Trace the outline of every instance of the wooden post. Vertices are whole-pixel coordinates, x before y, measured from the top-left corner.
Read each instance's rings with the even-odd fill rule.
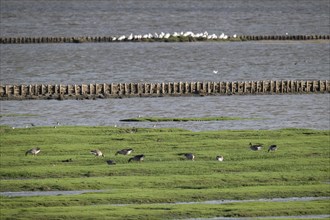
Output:
[[[11,94],[10,95],[10,90],[9,85],[6,85],[5,88],[5,93],[8,98]]]
[[[273,94],[274,86],[274,81],[271,80],[270,83],[270,93]]]
[[[39,95],[38,90],[38,86],[36,83],[34,86],[34,95],[37,96]]]
[[[190,85],[190,93],[194,94],[195,92],[196,94],[195,87],[195,82],[191,82]]]
[[[122,83],[118,83],[120,84],[116,84],[117,90],[116,94],[121,95],[123,95]]]
[[[32,94],[32,85],[29,85],[29,89],[28,89],[30,97]]]
[[[314,92],[315,92],[315,81],[313,80],[312,82],[311,91]]]
[[[76,95],[77,97],[78,93],[78,87],[75,83],[74,88],[74,95]]]
[[[160,86],[161,88],[160,83],[156,83],[155,87],[156,89],[156,94],[159,95],[160,93]]]
[[[61,96],[62,92],[62,85],[60,83],[59,88],[59,93]]]
[[[210,82],[206,82],[206,93],[209,94],[211,93]]]
[[[82,84],[81,87],[81,95],[85,95],[86,94],[87,86],[88,85]]]
[[[307,86],[305,81],[301,80],[300,83],[300,92],[303,93],[304,93],[306,89],[306,85]]]
[[[172,83],[168,82],[168,94],[170,95],[172,93],[171,88],[171,84]]]
[[[196,82],[196,92],[199,93],[200,91],[200,82]]]
[[[288,94],[289,92],[292,93],[294,92],[294,87],[293,80],[289,80],[288,82],[289,86],[288,85],[289,89]]]
[[[103,84],[101,89],[101,93],[105,96],[108,96],[110,92],[108,86],[108,84],[104,83]]]
[[[305,92],[309,93],[310,91],[309,81],[307,79],[306,84],[306,88]]]
[[[110,94],[113,95],[114,95],[114,83],[111,83],[110,86]]]
[[[262,86],[261,84],[262,88],[262,93],[264,94],[266,92],[265,88],[265,84],[266,84],[264,80],[262,82]]]
[[[21,97],[25,96],[24,91],[24,85],[22,83],[20,90],[20,96],[23,96]]]
[[[322,93],[323,89],[323,84],[321,80],[318,80],[317,82],[318,92]]]
[[[66,85],[67,90],[66,94],[69,96],[73,95],[72,94],[72,88],[71,90],[72,86],[73,85]]]
[[[21,91],[20,90],[21,86],[17,85],[14,85],[14,96],[20,96]]]
[[[94,87],[93,84],[89,84],[89,95],[93,95],[94,91]]]
[[[225,90],[225,94],[228,94],[229,88],[229,82],[227,80]]]
[[[301,93],[303,92],[303,85],[302,81],[297,81],[297,91]]]
[[[149,89],[149,94],[153,94],[153,90],[154,84],[153,83],[149,83],[148,85]]]
[[[172,93],[175,94],[177,94],[178,88],[177,90],[178,84],[179,83],[173,82],[173,89]]]
[[[40,90],[41,94],[39,94],[43,96],[44,94],[44,85],[42,84],[40,84],[40,88],[41,92]]]
[[[47,88],[46,86],[47,90],[46,94],[47,92],[47,96],[48,95],[52,94],[54,92],[50,92],[51,90],[52,85],[47,84]]]
[[[144,83],[144,94],[147,94],[148,92],[147,87],[148,89],[148,84],[146,83]]]
[[[325,92],[328,92],[328,80],[325,80],[325,84],[324,89]]]
[[[99,93],[99,84],[95,83],[95,85],[93,84],[95,94],[94,92],[94,95],[98,95]]]
[[[250,87],[250,94],[254,94],[255,92],[255,90],[254,81],[249,81]]]
[[[137,94],[140,95],[141,93],[141,89],[140,88],[141,86],[139,82],[137,85]]]
[[[15,98],[16,94],[15,89],[16,91],[16,85],[12,85],[12,94]]]
[[[128,90],[127,85],[126,83],[121,84],[123,83],[120,83],[119,87],[121,91],[122,96],[123,95],[127,95],[128,94]]]
[[[260,82],[258,81],[256,81],[256,93],[259,93]]]

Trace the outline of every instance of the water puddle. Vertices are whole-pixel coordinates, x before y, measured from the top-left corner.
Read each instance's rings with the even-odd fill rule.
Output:
[[[163,203],[154,203],[128,204],[108,204],[111,206],[120,206],[139,205],[151,204],[160,205],[181,205],[200,204],[210,204],[214,205],[219,204],[240,203],[257,202],[295,202],[293,201],[301,202],[319,200],[330,200],[330,197],[290,197],[286,198],[272,198],[268,199],[264,198],[260,199],[240,200],[210,200],[206,201],[188,202],[183,202]]]
[[[291,197],[287,198],[274,198],[268,199],[264,198],[260,199],[240,200],[215,200],[192,202],[186,202],[164,203],[153,203],[159,205],[178,205],[201,204],[221,204],[236,203],[259,202],[283,202],[302,201],[325,200],[329,200],[330,197]],[[26,196],[24,197],[33,196],[47,196],[70,195],[77,195],[85,193],[98,192],[104,192],[104,190],[74,190],[72,191],[32,191],[10,192],[0,192],[0,196],[15,197],[19,197]],[[254,218],[246,217],[225,217],[203,218],[191,218],[185,220],[239,220],[262,219],[284,219],[288,218],[301,219],[317,219],[330,218],[330,215],[304,215],[302,216],[272,216],[252,217]],[[136,205],[138,204],[108,204],[114,206],[123,206]],[[142,203],[137,205],[143,205]]]
[[[184,219],[187,220],[242,220],[261,219],[320,219],[329,218],[330,216],[330,215],[305,215],[301,216],[269,216],[251,217],[224,217],[206,218],[196,218]]]
[[[219,204],[238,203],[257,202],[283,202],[302,201],[306,201],[321,200],[325,200],[330,199],[330,197],[290,197],[288,198],[274,198],[266,199],[264,198],[260,199],[242,200],[213,200],[198,202],[184,202],[168,203],[171,204]]]
[[[15,197],[19,197],[26,196],[24,197],[31,196],[49,196],[68,195],[76,195],[85,193],[96,192],[102,192],[105,190],[74,190],[72,191],[30,191],[12,192],[0,192],[0,196]]]

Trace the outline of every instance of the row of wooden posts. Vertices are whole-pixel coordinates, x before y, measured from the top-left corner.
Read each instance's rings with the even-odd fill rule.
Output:
[[[96,36],[94,37],[88,36],[84,37],[0,37],[0,44],[15,44],[38,43],[73,43],[96,42],[122,42],[128,41],[127,39],[122,41],[114,40],[116,38],[112,36]],[[330,40],[330,35],[265,35],[242,35],[234,38],[230,36],[226,41],[247,41],[268,40]],[[156,38],[152,39],[145,39],[133,40],[130,42],[153,41],[159,41],[170,42],[172,41],[177,42],[178,39],[172,38],[168,39],[162,38],[163,39]],[[178,41],[205,41],[205,38],[195,38],[191,37],[184,39],[181,37],[176,37],[181,39]],[[215,39],[214,41],[225,41],[222,39]]]
[[[36,99],[84,99],[107,98],[142,97],[182,96],[189,96],[196,95],[200,96],[213,95],[232,95],[285,94],[293,94],[326,93],[330,93],[330,80],[324,80],[307,81],[301,80],[263,80],[265,81],[225,82],[179,82],[157,83],[130,83],[92,84],[70,85],[46,85],[42,84],[26,85],[0,85],[0,100],[13,100]]]

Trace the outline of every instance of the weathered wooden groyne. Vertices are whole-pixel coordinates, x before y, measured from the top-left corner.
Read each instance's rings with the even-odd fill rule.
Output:
[[[36,43],[34,44],[45,43],[81,43],[114,42],[183,42],[206,41],[249,41],[272,40],[278,40],[282,41],[287,40],[297,41],[306,40],[330,40],[330,35],[267,35],[242,35],[240,36],[229,36],[226,38],[207,38],[203,37],[181,36],[173,36],[166,38],[158,38],[154,37],[146,38],[140,37],[142,38],[131,39],[126,37],[120,41],[120,37],[112,36],[94,36],[72,37],[0,37],[0,44],[29,44]]]
[[[56,99],[60,100],[67,99],[85,99],[108,98],[141,97],[183,96],[191,96],[195,95],[199,96],[216,95],[251,95],[274,94],[299,94],[326,93],[330,93],[330,80],[324,80],[308,81],[300,80],[263,80],[265,81],[223,82],[179,82],[157,83],[130,83],[92,84],[70,85],[46,85],[42,84],[28,85],[0,85],[0,100],[14,100],[37,99]]]

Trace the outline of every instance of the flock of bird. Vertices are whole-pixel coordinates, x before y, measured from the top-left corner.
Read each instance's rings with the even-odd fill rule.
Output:
[[[121,154],[123,155],[127,155],[131,154],[134,150],[131,148],[126,148],[128,149],[124,149],[117,151],[115,155]],[[138,161],[139,162],[143,161],[145,156],[142,153],[141,155],[137,155],[133,157],[129,158],[128,162],[134,161]],[[91,150],[90,153],[94,155],[96,156],[94,157],[100,157],[100,156],[104,157],[105,156],[100,150],[96,149],[97,150]],[[106,160],[107,164],[111,165],[115,165],[117,163],[113,160]]]
[[[194,33],[190,31],[186,31],[188,32],[174,32],[173,34],[161,32],[162,33],[157,33],[151,34],[151,33],[140,35],[142,34],[135,34],[131,33],[130,35],[126,36],[127,35],[123,35],[116,37],[112,37],[112,41],[131,41],[145,39],[167,39],[171,37],[187,37],[202,38],[210,40],[215,39],[221,39],[225,40],[231,37],[232,38],[236,38],[237,36],[236,34],[229,36],[223,33],[219,35],[213,34],[209,34],[207,31],[198,33]]]
[[[145,156],[144,154],[140,154],[129,158],[128,162],[137,161],[137,162],[141,162],[144,160]],[[131,148],[125,148],[127,149],[123,149],[116,152],[115,155],[116,156],[119,154],[123,155],[127,155],[131,154],[134,150]],[[27,154],[33,154],[31,155],[36,156],[41,150],[39,147],[37,148],[33,148],[26,151],[25,156],[29,155]],[[177,155],[183,156],[188,160],[194,160],[196,156],[192,153],[182,153]],[[250,143],[250,149],[254,151],[258,151],[262,149],[263,145],[262,144],[258,144],[252,145],[252,143]],[[105,157],[105,155],[98,149],[94,150],[91,150],[90,153],[94,155],[96,156],[94,157]],[[275,151],[277,150],[277,145],[270,145],[268,149],[268,152]],[[116,162],[113,160],[108,160],[105,162],[109,165],[116,165]],[[219,155],[214,158],[218,161],[222,162],[224,159],[224,157]],[[66,159],[68,160],[64,160],[61,162],[72,162],[72,159]]]
[[[258,151],[262,149],[263,145],[262,144],[258,144],[252,145],[252,143],[248,144],[250,145],[250,149],[254,151]],[[268,152],[275,151],[277,150],[277,145],[270,145],[268,148]]]

